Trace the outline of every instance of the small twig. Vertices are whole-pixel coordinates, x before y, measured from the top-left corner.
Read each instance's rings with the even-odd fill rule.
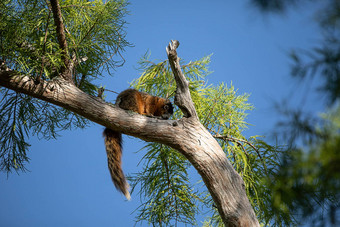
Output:
[[[61,6],[61,8],[77,7],[82,8],[91,8],[95,6],[90,5],[86,6],[78,5],[73,5],[75,4],[71,5]]]
[[[86,37],[87,39],[87,37],[93,29],[97,23],[99,18],[98,16],[94,23],[91,27],[87,32],[84,37],[83,37],[79,43],[79,44],[82,43],[83,39],[84,41]]]
[[[236,156],[232,149],[230,149],[231,152],[233,156],[234,160],[235,163],[236,161]],[[228,147],[229,146],[227,142],[224,140],[225,144],[226,142]]]
[[[45,52],[47,39],[48,31],[49,24],[51,12],[51,10],[49,10],[49,11],[46,23],[45,32],[44,40],[43,49],[44,54]]]
[[[174,204],[176,215],[176,223],[177,221],[178,214],[177,209],[178,211],[177,207],[178,205],[177,196],[172,186],[172,183],[170,177],[170,172],[168,164],[168,161],[166,159],[167,155],[163,156],[162,155],[163,151],[162,150],[163,145],[161,145],[161,150],[160,148],[161,156],[161,160],[165,168],[166,174],[166,180],[168,183],[168,187],[169,191],[172,191],[172,195],[171,195],[174,200],[175,204]],[[172,202],[171,200],[169,205],[172,206]]]
[[[120,93],[107,89],[103,89],[106,91],[112,92],[113,93],[118,94]]]
[[[87,32],[84,37],[83,37],[79,43],[79,44],[82,43],[82,42],[90,33],[94,28],[98,21],[100,17],[101,16],[97,16],[96,20],[95,21],[91,27]],[[106,4],[105,2],[105,5],[101,11],[101,12],[96,15],[101,15],[105,8]]]
[[[123,59],[123,61],[120,65],[116,65],[116,67],[120,67],[124,65],[126,61],[125,59],[119,51],[118,52],[119,56]]]
[[[214,104],[211,105],[211,107],[210,111],[207,116],[205,120],[204,121],[203,125],[205,126],[207,122],[207,121],[211,114],[214,109],[214,107],[217,105],[215,105],[218,100],[218,98],[219,100],[222,94],[222,92],[220,92],[220,93],[216,99],[214,100]]]
[[[78,87],[79,89],[85,80],[86,75],[84,74],[82,74],[81,78],[78,84]]]
[[[176,92],[174,91],[171,93],[166,95],[166,99],[170,99],[168,98],[170,97]]]
[[[35,80],[35,84],[39,84],[41,81],[41,79],[45,63],[45,55],[44,57],[46,46],[47,38],[49,22],[51,13],[51,10],[49,10],[49,11],[46,23],[45,32],[44,41],[42,51],[43,52],[42,55],[42,62],[41,69],[39,75],[37,75]]]
[[[121,55],[119,51],[119,47],[121,42],[121,38],[119,36],[119,41],[116,49],[114,53],[101,64],[98,68],[102,67],[105,63],[109,61],[114,55],[116,55],[117,52],[123,60],[123,63],[122,64],[117,66],[118,67],[120,67],[125,64],[125,60],[122,55]]]
[[[65,30],[69,35],[72,41],[74,46],[75,46],[75,50],[77,54],[77,46],[73,38],[72,37],[72,36],[68,29],[65,27]]]
[[[222,139],[228,141],[237,143],[239,145],[240,143],[242,147],[245,152],[245,150],[242,144],[242,143],[246,143],[247,144],[256,152],[262,163],[264,167],[267,174],[268,174],[266,166],[263,159],[262,158],[258,149],[251,143],[249,141],[237,138],[231,137],[227,135],[221,136],[223,135],[214,135],[213,137],[218,139]]]
[[[225,136],[223,139],[226,141],[235,142],[238,146],[242,148],[243,151],[246,155],[248,159],[249,157],[249,156],[243,145],[241,141],[237,139],[231,137]],[[215,136],[214,136],[216,138],[220,138]]]

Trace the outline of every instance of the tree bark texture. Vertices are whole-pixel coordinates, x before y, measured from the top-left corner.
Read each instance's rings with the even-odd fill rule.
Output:
[[[260,226],[246,194],[243,181],[239,174],[233,169],[224,152],[212,135],[207,131],[199,121],[192,101],[190,95],[188,84],[181,71],[176,51],[179,44],[174,41],[167,48],[168,57],[176,80],[177,88],[175,99],[175,103],[180,107],[184,114],[183,118],[179,120],[161,120],[125,111],[96,97],[91,96],[78,89],[70,80],[65,80],[62,76],[57,79],[48,82],[42,81],[38,84],[34,84],[34,79],[11,70],[0,68],[0,86],[2,86],[54,104],[74,112],[92,121],[104,126],[128,135],[134,136],[146,141],[158,142],[169,146],[179,151],[189,160],[199,173],[204,181],[226,226]]]

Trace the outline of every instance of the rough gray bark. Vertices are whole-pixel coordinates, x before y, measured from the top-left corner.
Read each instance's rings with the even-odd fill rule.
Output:
[[[42,80],[39,84],[34,84],[34,79],[11,70],[4,67],[0,67],[0,85],[12,90],[26,94],[46,101],[72,111],[92,121],[104,126],[129,135],[134,136],[146,141],[160,142],[178,150],[188,159],[197,170],[202,177],[226,226],[260,226],[246,194],[243,181],[240,176],[233,168],[222,149],[217,142],[198,120],[197,114],[189,93],[188,83],[182,73],[176,51],[179,43],[174,40],[167,48],[168,57],[176,80],[177,87],[175,99],[175,103],[180,107],[184,114],[183,118],[179,120],[160,120],[136,114],[133,114],[111,105],[96,97],[91,96],[81,91],[70,81],[64,79],[61,75],[58,79],[47,82]]]
[[[193,102],[191,98],[188,84],[181,70],[176,50],[180,43],[175,40],[170,43],[166,49],[168,56],[169,62],[173,71],[177,86],[175,98],[175,102],[181,109],[184,114],[184,118],[180,120],[181,122],[181,129],[186,130],[185,134],[179,136],[186,136],[182,140],[182,145],[179,151],[191,162],[200,174],[210,193],[226,226],[259,226],[258,221],[247,197],[243,180],[240,176],[233,168],[219,144],[199,121]]]

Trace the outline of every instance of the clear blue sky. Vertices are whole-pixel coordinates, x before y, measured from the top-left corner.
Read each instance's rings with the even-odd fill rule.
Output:
[[[118,92],[127,88],[132,80],[138,77],[140,72],[136,70],[138,60],[148,49],[151,53],[151,59],[162,60],[166,58],[165,46],[172,39],[178,39],[181,44],[178,50],[179,56],[188,62],[213,53],[210,68],[214,73],[209,76],[209,83],[217,84],[223,82],[229,84],[231,80],[240,93],[251,93],[250,102],[257,108],[249,114],[248,122],[253,124],[245,135],[269,135],[277,119],[277,114],[273,108],[273,101],[289,97],[296,86],[289,77],[289,69],[290,61],[287,54],[291,48],[308,48],[316,45],[320,39],[319,31],[313,22],[310,9],[305,7],[283,16],[265,17],[249,6],[247,1],[234,1],[218,0],[210,1],[194,0],[176,1],[136,0],[129,5],[130,15],[125,18],[129,22],[127,26],[128,40],[136,46],[125,50],[124,56],[127,64],[117,70],[114,77],[107,77],[98,83]],[[87,129],[61,132],[61,137],[56,140],[44,141],[34,137],[30,138],[31,147],[28,154],[31,160],[27,167],[31,172],[18,174],[12,173],[7,177],[5,173],[0,173],[0,226],[64,226],[133,226],[135,214],[131,214],[139,205],[139,197],[132,193],[132,201],[127,202],[123,196],[116,191],[110,179],[102,135],[103,126],[92,123]],[[135,154],[145,143],[137,139],[125,137],[123,167],[126,174],[130,174],[141,169],[137,165],[143,153]]]

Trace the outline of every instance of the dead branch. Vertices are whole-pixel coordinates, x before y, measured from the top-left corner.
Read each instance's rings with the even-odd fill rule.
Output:
[[[195,109],[194,104],[191,98],[189,88],[189,84],[188,82],[183,75],[177,54],[176,50],[180,43],[176,40],[171,40],[171,41],[167,47],[166,50],[171,68],[173,72],[175,79],[177,87],[176,89],[175,100],[175,104],[181,109],[183,113],[185,118],[193,117],[197,119],[198,119],[198,117]]]

